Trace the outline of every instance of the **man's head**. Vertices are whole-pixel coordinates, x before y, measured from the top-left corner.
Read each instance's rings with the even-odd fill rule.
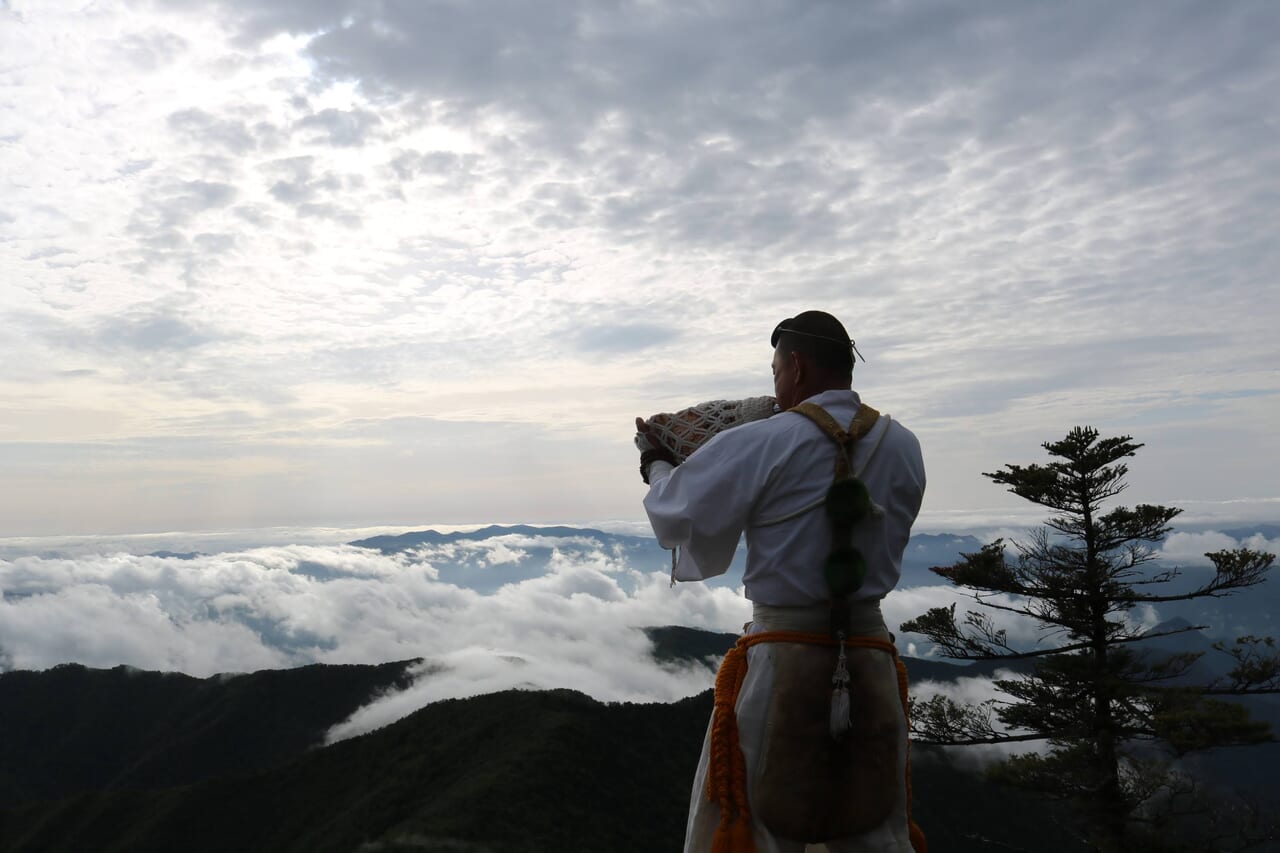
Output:
[[[775,396],[780,407],[785,410],[822,391],[851,388],[854,353],[853,343],[843,325],[832,315],[819,311],[807,311],[779,323],[772,333],[771,343],[775,348],[773,362]]]

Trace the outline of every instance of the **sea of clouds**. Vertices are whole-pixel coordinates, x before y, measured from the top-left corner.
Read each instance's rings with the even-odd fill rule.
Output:
[[[713,681],[710,667],[656,662],[644,628],[671,624],[735,633],[750,619],[750,605],[731,583],[670,585],[665,555],[653,542],[650,555],[643,542],[625,547],[584,531],[579,535],[546,536],[512,533],[419,546],[393,554],[333,541],[231,548],[210,553],[94,551],[84,542],[71,544],[65,552],[24,553],[10,542],[0,554],[0,669],[42,669],[70,661],[93,667],[128,666],[204,676],[323,663],[371,663],[421,658],[409,689],[377,699],[330,734],[337,739],[387,724],[430,702],[512,688],[575,688],[603,701],[671,701],[706,690]],[[949,586],[917,586],[893,591],[882,606],[891,629],[930,608],[964,600]],[[1030,620],[1002,620],[1012,642],[1030,647],[1045,640]],[[916,685],[917,692],[960,691],[965,698],[990,697],[989,684]],[[930,654],[912,635],[898,635],[900,650],[911,657]],[[1134,619],[1150,627],[1160,618],[1153,609],[1135,610]],[[512,580],[494,585],[493,572],[505,572]],[[518,574],[526,563],[537,570],[531,577]]]

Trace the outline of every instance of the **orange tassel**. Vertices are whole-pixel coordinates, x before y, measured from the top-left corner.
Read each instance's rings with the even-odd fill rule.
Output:
[[[915,853],[927,853],[928,849],[927,842],[923,833],[919,826],[913,821],[909,820],[909,836],[910,842]]]
[[[740,747],[736,722],[735,706],[747,670],[746,647],[740,642],[727,653],[717,674],[711,732],[710,761],[707,780],[707,797],[720,805],[720,820],[712,841],[712,853],[754,853],[750,813],[746,795],[746,770]]]
[[[711,853],[754,853],[755,849],[751,826],[741,821],[737,821],[727,827],[719,827],[712,841]]]

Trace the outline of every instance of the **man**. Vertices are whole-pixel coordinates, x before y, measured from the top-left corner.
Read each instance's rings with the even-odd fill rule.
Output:
[[[743,532],[746,538],[745,596],[753,602],[753,622],[717,678],[717,702],[729,695],[722,717],[713,718],[695,780],[685,846],[688,853],[722,849],[754,849],[760,853],[800,853],[807,842],[825,842],[832,853],[913,853],[913,833],[908,813],[906,724],[889,636],[879,612],[879,601],[898,581],[902,554],[923,497],[925,478],[919,443],[909,429],[863,405],[851,386],[855,348],[843,325],[829,313],[808,311],[780,323],[772,335],[774,391],[781,413],[718,433],[680,465],[661,446],[642,454],[642,474],[651,485],[643,503],[661,546],[678,550],[675,578],[700,581],[726,572]],[[864,483],[874,509],[850,526],[841,527],[836,511],[827,506],[828,491],[841,476]],[[831,734],[795,734],[812,715],[815,696],[831,695]],[[833,591],[848,576],[829,570],[852,552],[866,568],[848,588]],[[851,705],[837,711],[836,694],[852,672]],[[816,818],[803,810],[829,794],[834,798]],[[842,476],[834,462],[846,451],[849,458]],[[642,435],[657,441],[643,420],[636,419]],[[840,836],[809,837],[821,832],[839,832]],[[747,671],[726,673],[730,663]],[[803,786],[820,784],[815,794]]]

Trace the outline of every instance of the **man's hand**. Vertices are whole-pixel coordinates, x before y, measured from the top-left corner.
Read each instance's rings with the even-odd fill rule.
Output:
[[[660,460],[665,461],[674,466],[678,464],[675,455],[663,445],[661,441],[643,417],[636,417],[636,424],[637,433],[636,444],[641,451],[640,472],[643,482],[649,485],[649,467],[655,461]]]

